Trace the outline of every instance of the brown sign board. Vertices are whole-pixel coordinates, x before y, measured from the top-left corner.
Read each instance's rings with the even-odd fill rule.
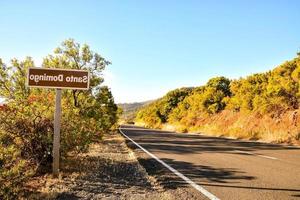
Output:
[[[89,82],[90,77],[89,75],[89,71],[85,70],[62,69],[44,68],[29,68],[28,72],[27,81],[27,85],[30,87],[48,88],[67,89],[76,89],[85,90],[89,89]]]

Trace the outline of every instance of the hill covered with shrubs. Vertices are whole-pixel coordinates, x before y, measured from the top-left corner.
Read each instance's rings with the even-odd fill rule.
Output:
[[[154,128],[168,128],[183,132],[202,132],[207,134],[231,136],[237,138],[260,139],[277,142],[299,142],[300,136],[300,118],[299,114],[300,96],[300,52],[297,57],[280,65],[274,69],[265,73],[254,74],[247,77],[235,80],[231,80],[225,77],[216,77],[209,80],[206,85],[193,88],[183,88],[177,89],[168,93],[163,97],[155,101],[138,111],[136,121],[139,124]]]

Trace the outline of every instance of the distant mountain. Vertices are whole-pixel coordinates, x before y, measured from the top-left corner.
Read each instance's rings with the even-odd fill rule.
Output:
[[[137,111],[141,108],[145,106],[154,101],[155,100],[150,100],[148,101],[141,102],[127,103],[122,103],[118,104],[118,107],[122,108],[123,112],[122,116],[121,117],[124,121],[129,122],[134,121],[136,114]]]

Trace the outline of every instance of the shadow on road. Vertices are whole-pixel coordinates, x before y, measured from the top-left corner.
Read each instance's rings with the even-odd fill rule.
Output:
[[[167,131],[163,131],[147,129],[130,129],[130,132],[125,132],[132,138],[142,146],[151,152],[159,152],[180,154],[199,153],[208,153],[206,152],[221,153],[240,154],[242,153],[234,152],[235,150],[249,152],[253,151],[266,150],[298,150],[300,153],[300,149],[296,147],[288,147],[283,145],[262,143],[230,139],[226,138],[205,136],[201,135],[181,134],[172,133]]]
[[[232,168],[214,168],[210,166],[200,165],[196,165],[186,162],[181,161],[177,161],[170,159],[162,159],[163,161],[189,178],[193,180],[201,179],[209,182],[222,183],[239,183],[240,180],[250,180],[255,179],[255,177],[243,175],[245,173]],[[148,173],[148,174],[153,176],[157,178],[163,187],[170,189],[170,188],[175,189],[179,187],[184,187],[188,186],[187,183],[159,163],[155,160],[151,158],[145,159],[139,159],[139,161],[144,167]]]
[[[248,156],[255,155],[264,155],[254,151],[267,150],[274,151],[284,150],[286,154],[293,153],[300,153],[299,147],[292,147],[275,144],[270,144],[246,141],[190,134],[178,134],[166,131],[159,131],[148,129],[138,129],[130,128],[130,131],[125,129],[121,128],[128,136],[151,153],[164,157],[163,161],[201,186],[218,188],[230,188],[239,189],[246,192],[252,191],[256,193],[260,191],[265,191],[268,195],[274,191],[285,192],[292,197],[296,198],[300,196],[300,189],[294,187],[284,186],[276,186],[264,187],[264,185],[259,186],[259,177],[252,176],[244,171],[240,168],[225,168],[221,165],[217,167],[209,165],[195,162],[191,159],[181,160],[176,160],[176,155],[182,155],[187,156],[198,154],[213,153],[225,154],[240,154]],[[154,176],[165,189],[175,189],[183,187],[189,187],[187,183],[154,159],[144,153],[133,143],[127,140],[127,145],[137,153],[139,161],[145,168],[149,175]],[[251,180],[256,180],[256,185],[251,184]],[[191,158],[195,159],[198,157],[194,156]],[[256,152],[252,154],[246,152]],[[173,157],[167,156],[172,155]],[[253,163],[255,168],[255,163]]]
[[[214,168],[209,166],[199,165],[194,165],[190,163],[186,162],[179,161],[175,161],[171,159],[161,159],[166,163],[181,173],[190,178],[197,184],[204,186],[208,186],[230,188],[253,190],[281,191],[292,192],[300,192],[300,189],[279,188],[273,187],[261,187],[249,186],[237,185],[240,181],[245,180],[252,180],[256,178],[252,176],[242,175],[245,173],[238,170],[231,168]],[[165,189],[176,189],[182,187],[190,187],[186,182],[169,170],[153,159],[138,159],[139,161],[144,167],[149,175],[154,176]],[[292,197],[300,197],[300,194],[296,194]]]

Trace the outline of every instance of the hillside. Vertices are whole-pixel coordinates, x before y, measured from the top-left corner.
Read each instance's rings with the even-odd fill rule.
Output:
[[[194,131],[214,135],[224,135],[239,138],[243,138],[259,140],[260,139],[275,142],[299,142],[300,136],[300,119],[299,115],[300,93],[299,85],[300,77],[300,54],[298,53],[297,57],[280,65],[272,70],[265,73],[254,74],[247,77],[236,80],[231,80],[225,77],[216,77],[209,80],[206,85],[190,89],[183,88],[172,91],[168,93],[163,97],[146,106],[137,113],[136,122],[147,127],[158,128],[163,128],[167,127],[182,132]]]
[[[144,106],[152,102],[152,100],[148,101],[141,102],[127,103],[122,103],[118,104],[118,108],[119,106],[122,110],[121,120],[128,122],[134,121],[135,116],[137,111]]]

